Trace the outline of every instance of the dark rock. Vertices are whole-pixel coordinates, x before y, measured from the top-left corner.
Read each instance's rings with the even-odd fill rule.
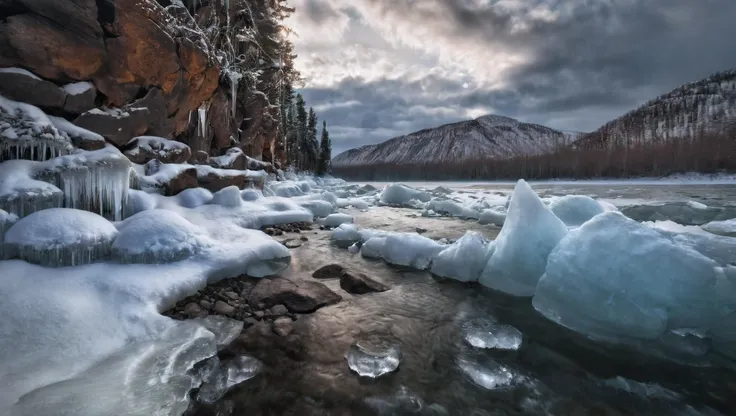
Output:
[[[95,86],[91,86],[83,92],[76,94],[67,93],[63,109],[67,113],[77,115],[85,112],[95,107],[95,102],[97,94]]]
[[[190,302],[183,308],[183,312],[191,317],[198,317],[204,315],[205,313],[200,307],[197,303],[191,302]]]
[[[388,286],[362,273],[356,273],[345,271],[340,278],[340,287],[347,292],[353,294],[363,294],[373,292],[382,292],[388,290]]]
[[[301,236],[300,239],[302,241],[306,241],[304,242],[308,241],[308,237],[304,236]]]
[[[254,312],[254,316],[259,319],[261,319],[265,316],[265,312],[259,310]]]
[[[237,300],[239,299],[239,295],[237,293],[230,291],[226,291],[228,292],[224,292],[224,295],[232,300]]]
[[[194,152],[193,153],[188,162],[191,164],[207,164],[208,162],[209,156],[207,152],[200,150]]]
[[[63,108],[66,100],[66,93],[54,83],[40,79],[30,74],[0,71],[0,94],[7,98],[36,106],[46,110],[50,109],[55,110],[59,110]]]
[[[200,306],[201,307],[206,310],[210,310],[212,307],[213,306],[212,303],[206,300],[200,300],[199,304]]]
[[[244,328],[245,326],[246,328],[257,324],[258,322],[258,320],[254,318],[250,317],[247,318],[243,320],[244,324]]]
[[[123,146],[133,137],[142,135],[148,130],[148,117],[149,113],[148,109],[144,108],[132,107],[134,108],[108,109],[99,110],[97,108],[82,114],[73,122],[76,125],[101,135],[107,140],[119,147]]]
[[[235,308],[228,304],[220,300],[219,300],[215,303],[214,308],[214,312],[219,313],[217,314],[225,315],[229,316],[235,312]]]
[[[415,230],[418,234],[422,234],[427,232],[428,230],[423,228],[417,227],[416,226]]]
[[[274,332],[278,335],[283,337],[289,335],[293,330],[292,320],[287,317],[279,317],[274,320],[272,326]]]
[[[282,244],[288,248],[292,249],[300,247],[304,244],[301,240],[293,239],[289,239],[282,242]]]
[[[332,265],[327,265],[320,268],[313,273],[312,277],[319,279],[336,279],[341,277],[346,270],[345,268],[339,265],[335,264],[330,264]]]
[[[187,189],[199,187],[196,168],[192,167],[183,167],[176,175],[175,175],[166,181],[156,178],[157,182],[150,185],[160,189],[160,193],[166,196],[173,196]],[[163,164],[159,161],[155,159],[147,162],[144,166],[146,176],[155,175],[159,170]]]
[[[269,279],[262,279],[254,288],[249,296],[249,304],[254,305],[262,303],[264,306],[269,307],[279,304],[285,305],[291,312],[304,313],[309,313],[321,307],[339,302],[342,298],[323,284],[316,281],[304,280],[288,280],[284,278],[273,278]]]
[[[229,186],[235,186],[243,190],[250,181],[245,172],[231,170],[227,171],[220,171],[213,169],[210,171],[203,171],[197,170],[198,175],[198,179],[200,186],[205,188],[212,192],[216,192]]]

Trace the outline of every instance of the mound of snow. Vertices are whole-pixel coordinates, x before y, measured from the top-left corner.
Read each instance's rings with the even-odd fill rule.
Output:
[[[538,281],[545,269],[548,255],[567,232],[567,228],[563,222],[554,215],[524,180],[519,180],[511,197],[508,213],[503,227],[496,240],[495,250],[478,281],[485,286],[517,296],[533,296]]]
[[[331,214],[326,217],[322,222],[323,225],[327,227],[336,227],[346,223],[353,223],[354,219],[352,216],[346,214],[338,213],[334,213],[336,214]]]
[[[178,261],[200,252],[212,244],[205,236],[203,230],[172,211],[157,209],[153,209],[139,213],[125,220],[118,226],[119,234],[112,246],[113,257],[121,263],[166,263]]]
[[[413,233],[394,233],[387,236],[383,246],[381,256],[387,263],[395,265],[412,267],[419,270],[423,270],[427,268],[434,257],[446,247],[429,238]]]
[[[0,208],[6,211],[22,217],[38,211],[50,208],[61,207],[64,202],[64,195],[59,188],[49,183],[34,179],[35,173],[41,164],[37,162],[22,160],[10,160],[0,164]]]
[[[568,226],[579,226],[595,216],[604,212],[604,208],[597,201],[590,197],[582,195],[567,195],[553,200],[550,204],[549,207],[554,214]]]
[[[240,192],[240,194],[243,201],[254,201],[264,196],[260,190],[252,189],[246,189]]]
[[[432,259],[432,264],[430,270],[435,275],[452,278],[464,282],[477,281],[488,261],[489,247],[493,244],[484,239],[483,236],[475,232],[467,232],[463,237],[442,251]]]
[[[487,209],[480,213],[478,220],[479,223],[484,225],[488,224],[492,224],[498,226],[503,226],[506,218],[507,214],[494,209]]]
[[[330,202],[322,200],[302,200],[300,201],[295,201],[298,205],[308,210],[316,217],[326,217],[330,215],[334,210],[333,206]]]
[[[190,188],[192,189],[187,189],[177,194],[175,198],[177,199],[179,204],[183,207],[190,208],[195,208],[203,205],[208,204],[213,200],[213,194],[208,190],[204,188]]]
[[[701,226],[702,229],[713,234],[731,237],[736,237],[736,218],[723,221],[717,221],[711,222]]]
[[[225,207],[238,207],[243,204],[243,200],[241,197],[241,193],[240,189],[236,186],[229,186],[222,189],[214,194],[210,204],[214,204],[219,205]]]
[[[727,283],[716,275],[717,263],[694,250],[677,244],[651,228],[631,220],[616,212],[610,212],[598,216],[567,234],[550,254],[545,274],[540,280],[533,301],[534,307],[548,318],[562,325],[593,337],[619,341],[630,339],[656,340],[667,332],[686,328],[706,330],[725,317],[724,313],[736,307],[736,296],[733,288],[723,293]]]
[[[36,212],[17,221],[6,233],[4,239],[6,244],[15,255],[28,262],[50,267],[61,267],[92,263],[98,259],[106,257],[110,254],[111,245],[117,234],[117,229],[106,219],[94,213],[74,209],[62,208],[53,208]]]
[[[268,184],[264,188],[264,194],[283,197],[288,198],[305,195],[304,190],[299,186],[297,182],[289,181],[285,181],[281,182],[276,182]]]
[[[155,208],[157,204],[155,197],[145,192],[132,189],[128,191],[128,199],[127,204],[126,213],[131,216],[143,211],[150,210]]]
[[[427,202],[430,201],[431,197],[429,193],[421,191],[403,184],[393,183],[395,184],[388,185],[382,192],[380,196],[380,202],[388,205],[405,206],[409,206],[414,207],[413,201]]]

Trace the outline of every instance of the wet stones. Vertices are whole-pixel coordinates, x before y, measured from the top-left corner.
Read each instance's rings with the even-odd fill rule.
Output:
[[[267,307],[271,307],[282,303],[289,311],[299,313],[307,313],[312,312],[319,308],[339,302],[343,298],[318,281],[302,280],[288,280],[284,278],[271,278],[269,279],[263,279],[255,286],[248,299],[250,305],[257,305],[262,303]]]
[[[340,287],[347,292],[353,294],[362,294],[374,292],[383,292],[390,288],[386,285],[378,280],[361,273],[350,271],[346,269],[342,266],[337,264],[330,264],[322,267],[314,272],[311,276],[317,279],[340,279]]]
[[[230,316],[235,312],[235,308],[227,303],[219,300],[215,303],[213,310],[216,313],[221,315]]]
[[[292,332],[293,328],[291,319],[287,317],[279,317],[273,321],[272,327],[274,332],[278,335],[283,337],[287,336]]]
[[[282,224],[270,226],[266,226],[262,228],[262,231],[268,235],[273,236],[280,236],[286,233],[300,233],[303,231],[308,231],[312,230],[312,224],[308,223],[300,222],[295,222],[297,223]]]
[[[311,276],[317,279],[325,279],[340,278],[346,270],[345,268],[339,265],[335,264],[331,264],[322,267],[315,271]]]
[[[282,242],[282,244],[286,247],[290,249],[294,249],[302,246],[304,242],[303,240],[299,239],[288,239]]]

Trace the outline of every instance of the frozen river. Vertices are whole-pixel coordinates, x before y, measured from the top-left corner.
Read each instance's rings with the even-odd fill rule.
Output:
[[[338,264],[380,279],[393,287],[387,292],[356,296],[343,293],[336,281],[327,283],[347,300],[298,320],[291,338],[281,338],[265,326],[253,326],[232,346],[233,352],[251,354],[264,362],[266,368],[258,377],[243,384],[215,405],[192,409],[190,414],[379,415],[589,415],[703,415],[733,414],[736,373],[719,365],[689,366],[650,356],[625,347],[594,341],[548,320],[532,307],[529,298],[514,298],[473,283],[469,284],[436,277],[425,271],[389,265],[334,246],[327,231],[314,231],[305,245],[292,251],[292,264],[282,275],[294,279],[310,279],[311,272],[326,264]],[[670,204],[703,210],[702,204],[722,212],[736,206],[736,185],[671,185],[533,184],[540,197],[581,194],[608,201],[621,209],[642,204]],[[497,237],[501,227],[450,217],[422,217],[420,209],[374,206],[364,211],[349,207],[340,211],[354,216],[357,227],[384,231],[419,232],[430,238],[457,240],[470,229],[491,240]],[[398,371],[373,380],[358,377],[348,366],[346,355],[353,342],[364,340],[399,345],[403,356]],[[411,183],[427,189],[450,188],[458,201],[509,196],[513,184]],[[494,341],[473,339],[474,329],[491,327],[504,333],[505,348],[478,348]]]

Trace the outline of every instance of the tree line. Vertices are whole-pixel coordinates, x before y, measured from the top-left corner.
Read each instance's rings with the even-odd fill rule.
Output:
[[[353,166],[333,166],[333,173],[347,180],[367,180],[382,181],[405,180],[491,180],[542,179],[557,178],[572,179],[650,177],[660,177],[678,173],[697,171],[703,173],[736,172],[736,125],[718,133],[701,133],[695,136],[666,140],[653,140],[645,142],[615,143],[609,146],[566,146],[546,155],[516,157],[509,159],[487,159],[481,158],[450,163],[384,164]]]
[[[311,171],[319,175],[330,173],[331,167],[331,143],[326,123],[323,119],[321,136],[318,141],[318,118],[312,106],[307,112],[305,100],[301,94],[294,95],[293,87],[289,84],[285,89],[283,96],[281,112],[282,116],[282,127],[284,134],[285,151],[289,166],[299,171]]]

